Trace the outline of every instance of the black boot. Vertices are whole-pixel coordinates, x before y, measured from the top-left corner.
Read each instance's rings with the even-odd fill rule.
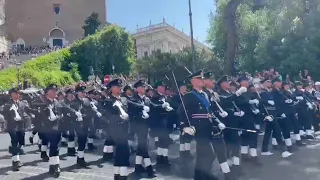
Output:
[[[84,168],[88,166],[88,163],[83,159],[85,158],[79,158],[78,156],[77,160],[77,164],[79,167],[83,167]]]
[[[287,146],[287,151],[291,153],[295,152],[294,151],[293,146]]]
[[[46,152],[44,151],[42,151],[41,154],[41,159],[46,162],[49,161],[49,158]]]
[[[171,162],[170,164],[169,160],[167,156],[163,156],[163,164],[166,165],[171,165]]]
[[[119,180],[120,175],[116,174],[118,175],[114,175],[114,180]]]
[[[225,173],[224,176],[224,180],[231,180],[235,179],[233,178],[231,173],[229,172],[230,173]]]
[[[68,148],[67,151],[67,155],[70,156],[76,156],[76,152],[75,148]]]
[[[113,153],[104,153],[103,156],[103,160],[105,161],[109,161],[113,159]]]
[[[312,135],[306,135],[306,139],[314,139],[314,136]]]
[[[49,165],[49,174],[52,174],[53,176],[54,172],[54,166],[53,165]]]
[[[19,161],[12,161],[12,171],[19,171],[20,166],[19,165]]]
[[[9,146],[8,151],[11,155],[12,153],[12,146]]]
[[[297,139],[296,144],[297,146],[302,147],[307,145],[301,141],[303,140],[299,140],[299,142]]]
[[[53,165],[53,175],[56,179],[57,178],[60,176],[60,166],[58,165]]]
[[[135,167],[134,173],[137,175],[140,175],[145,172],[145,171],[144,167],[140,164],[141,165],[136,164]]]
[[[61,142],[61,147],[67,147],[67,142]]]
[[[119,180],[127,180],[128,179],[127,176],[119,176]]]
[[[164,164],[164,157],[160,155],[157,155],[156,161],[158,165],[159,164],[160,166],[160,164]]]
[[[153,168],[151,164],[150,166],[146,167],[146,170],[148,178],[153,178],[157,177]]]
[[[41,144],[38,144],[38,148],[41,153]]]
[[[32,144],[35,143],[33,141],[33,137],[29,137],[29,141],[31,145]]]
[[[87,147],[88,145],[88,150],[91,151],[93,151],[97,149],[97,147],[92,144],[94,143],[88,143]]]

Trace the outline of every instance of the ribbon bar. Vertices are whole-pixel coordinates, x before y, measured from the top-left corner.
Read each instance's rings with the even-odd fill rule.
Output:
[[[195,119],[209,118],[211,118],[215,116],[211,114],[192,114],[192,118]]]

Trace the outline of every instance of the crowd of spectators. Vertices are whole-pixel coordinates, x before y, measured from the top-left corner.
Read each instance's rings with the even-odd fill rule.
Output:
[[[28,47],[23,48],[19,47],[14,47],[8,52],[4,52],[0,53],[0,70],[2,70],[9,67],[15,66],[18,64],[24,63],[22,61],[33,59],[39,55],[41,55],[54,51],[61,49],[61,47],[57,46],[51,48],[48,46],[43,46],[39,47],[35,46],[30,46]],[[18,58],[22,56],[26,56],[26,58]]]

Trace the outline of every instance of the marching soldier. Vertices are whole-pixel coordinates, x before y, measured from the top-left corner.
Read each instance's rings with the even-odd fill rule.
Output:
[[[127,180],[129,163],[129,158],[130,154],[128,142],[128,131],[127,127],[129,116],[125,110],[120,98],[121,92],[122,81],[119,79],[114,79],[107,84],[107,88],[110,89],[111,94],[109,98],[105,102],[105,108],[107,115],[110,119],[109,126],[108,130],[109,130],[116,148],[115,150],[114,171],[114,180]]]
[[[59,130],[59,122],[61,118],[61,110],[59,105],[55,98],[56,98],[57,85],[51,84],[44,90],[45,92],[45,97],[43,98],[38,110],[41,117],[43,121],[44,127],[43,125],[45,140],[46,138],[48,144],[50,144],[49,149],[49,173],[56,177],[59,177],[60,173],[60,167],[59,150],[59,146],[58,146],[61,139],[61,133]],[[41,152],[45,153],[45,150]]]
[[[281,143],[282,146],[282,139],[281,130],[277,121],[278,120],[274,118],[277,117],[277,113],[276,108],[274,103],[274,99],[271,92],[272,88],[272,84],[270,79],[265,79],[261,81],[263,88],[261,88],[261,94],[260,92],[262,107],[263,112],[265,115],[264,121],[265,123],[265,133],[263,138],[261,155],[266,156],[268,156],[274,154],[270,152],[268,148],[269,141],[272,134],[272,142],[273,146],[278,144],[277,142]],[[284,157],[287,157],[291,155],[285,152]]]
[[[214,159],[212,148],[213,145],[214,150],[217,155],[219,163],[223,173],[226,180],[230,180],[231,178],[230,169],[227,160],[226,154],[225,144],[221,135],[221,130],[225,129],[225,125],[218,120],[213,114],[209,100],[205,97],[208,96],[203,91],[204,86],[203,79],[203,71],[201,70],[193,74],[188,77],[193,87],[193,90],[184,95],[182,105],[179,109],[179,115],[181,123],[181,127],[184,133],[194,136],[197,143],[196,149],[197,155],[195,169],[194,180],[209,180],[218,179],[211,174],[212,167],[212,163]]]
[[[312,124],[312,115],[310,112],[313,108],[312,104],[311,104],[305,96],[303,89],[303,83],[302,83],[298,81],[296,83],[295,81],[296,89],[294,93],[297,101],[298,99],[297,109],[298,115],[298,119],[303,129],[306,132],[306,136],[303,136],[303,138],[312,139],[314,139],[311,128]]]
[[[259,104],[259,100],[257,99],[251,99],[251,93],[249,92],[245,92],[238,97],[236,101],[236,104],[239,108],[239,113],[241,114],[240,127],[244,129],[255,129],[255,114],[259,113],[259,110],[255,109],[253,109],[253,106],[258,106]],[[251,157],[252,162],[256,164],[256,165],[260,165],[260,162],[258,158],[257,153],[258,134],[252,132],[242,131],[241,136],[240,134],[241,142],[241,154],[244,160],[249,160],[249,154]],[[248,77],[244,75],[239,77],[237,81],[240,85],[240,88],[247,89],[249,86]]]
[[[22,143],[23,145],[24,135],[24,124],[23,113],[27,105],[25,102],[21,102],[20,99],[20,92],[18,88],[13,88],[9,90],[9,94],[11,99],[5,105],[3,111],[3,115],[4,117],[7,121],[7,130],[10,136],[11,140],[11,144],[12,164],[12,170],[15,171],[19,171],[19,167],[21,166],[20,161],[19,152],[20,154],[20,147]]]
[[[192,156],[190,150],[191,150],[191,146],[192,136],[188,134],[184,133],[181,132],[183,132],[181,128],[180,142],[179,151],[180,151],[180,155],[179,157],[183,159],[190,159]],[[187,93],[187,89],[185,81],[178,83],[179,90],[178,94],[173,97],[173,101],[172,106],[176,112],[177,116],[176,118],[179,120],[181,119],[178,116],[178,109],[181,105],[181,101],[180,96],[182,97]],[[180,122],[179,123],[180,125]]]
[[[136,92],[128,103],[128,110],[131,116],[131,124],[134,132],[138,138],[138,145],[135,162],[135,173],[138,175],[146,171],[148,175],[148,178],[152,178],[156,177],[155,173],[152,166],[150,157],[148,151],[148,125],[149,115],[148,113],[150,109],[150,99],[145,96],[145,89],[146,85],[143,80],[138,80],[133,86]],[[142,161],[146,168],[145,170],[142,165]]]
[[[294,136],[296,141],[296,145],[299,146],[304,146],[306,145],[302,142],[300,134],[301,127],[299,122],[296,116],[296,104],[298,103],[290,89],[290,84],[286,82],[282,82],[282,92],[284,97],[288,100],[285,107],[284,106],[285,113],[293,128]]]
[[[64,110],[63,113],[63,121],[65,121],[64,125],[65,125],[64,131],[68,132],[67,153],[68,156],[76,156],[75,141],[75,130],[74,126],[76,122],[77,118],[76,114],[75,113],[71,113],[67,110]],[[76,109],[73,111],[79,111],[79,107],[75,101],[75,92],[73,89],[70,89],[66,90],[66,97],[64,102],[68,108]]]
[[[272,78],[273,89],[271,93],[272,93],[273,99],[273,103],[272,101],[268,101],[268,103],[275,106],[276,107],[277,115],[278,122],[280,127],[282,131],[282,135],[284,139],[285,144],[287,148],[287,151],[284,152],[283,155],[287,154],[289,155],[293,153],[292,141],[291,140],[290,135],[289,120],[287,117],[286,113],[286,109],[285,109],[287,105],[288,104],[292,103],[292,100],[288,99],[285,98],[285,97],[280,90],[282,85],[282,84],[281,80],[277,77],[273,79]]]
[[[167,101],[166,97],[164,94],[166,87],[166,85],[161,81],[159,81],[155,83],[155,87],[156,91],[151,99],[152,104],[151,108],[151,112],[153,117],[152,122],[153,126],[153,130],[155,134],[155,141],[157,136],[158,138],[157,157],[157,164],[160,165],[170,165],[170,163],[168,157],[168,148],[170,144],[171,140],[169,136],[170,131],[169,133],[167,126],[167,118],[168,112],[172,111],[173,109]]]
[[[223,112],[220,112],[222,119],[223,123],[228,127],[237,128],[239,128],[239,121],[240,121],[243,114],[237,107],[235,103],[235,102],[237,98],[236,94],[229,92],[230,84],[227,76],[223,76],[218,80],[217,84],[219,88],[218,94],[219,93],[221,107],[223,110]],[[231,167],[235,175],[239,176],[243,174],[240,164],[240,139],[238,131],[226,129],[223,132],[224,138],[226,145],[227,150],[229,154],[228,154],[231,158],[232,165],[235,165]]]
[[[96,126],[98,122],[100,117],[96,116],[98,115],[93,115],[92,121],[91,121],[89,125],[88,140],[87,146],[89,151],[93,151],[97,149],[97,148],[93,143],[94,139],[96,136]],[[98,106],[98,101],[96,101],[95,97],[97,93],[97,90],[95,88],[87,92],[88,97],[87,97],[91,103],[91,104],[96,106],[97,108]]]

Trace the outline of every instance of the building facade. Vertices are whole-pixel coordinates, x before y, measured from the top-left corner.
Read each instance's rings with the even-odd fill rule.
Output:
[[[185,47],[191,47],[191,39],[189,35],[187,35],[181,31],[170,25],[163,20],[163,22],[159,24],[151,25],[151,24],[147,27],[142,28],[138,28],[136,33],[132,35],[135,37],[136,48],[137,58],[140,58],[151,55],[155,51],[167,53],[177,53]],[[208,47],[196,40],[194,40],[195,49],[208,50]]]
[[[7,52],[9,48],[8,49],[9,45],[9,44],[6,37],[5,20],[6,16],[5,18],[5,0],[0,0],[0,53],[5,52]]]
[[[6,0],[5,7],[7,36],[10,41],[18,47],[37,46],[65,46],[75,41],[84,37],[84,32],[82,28],[85,19],[93,12],[98,13],[101,24],[101,26],[104,26],[106,22],[106,0]]]

